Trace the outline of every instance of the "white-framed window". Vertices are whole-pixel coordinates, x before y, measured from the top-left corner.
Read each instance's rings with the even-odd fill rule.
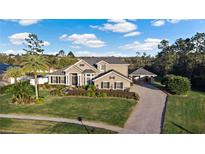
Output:
[[[101,89],[109,89],[110,87],[110,82],[104,81],[105,82],[101,82]]]
[[[105,72],[106,70],[106,64],[102,64],[101,66],[100,64],[100,71]]]
[[[85,76],[85,84],[91,84],[91,78],[92,78],[90,73],[86,73]]]
[[[84,64],[82,63],[81,62],[80,67],[84,67]]]
[[[123,82],[119,81],[117,82],[115,82],[115,89],[121,89],[119,90],[123,89]]]

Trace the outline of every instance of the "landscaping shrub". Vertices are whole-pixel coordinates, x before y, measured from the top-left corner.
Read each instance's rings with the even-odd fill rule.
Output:
[[[124,98],[131,99],[139,100],[139,95],[134,92],[130,92],[119,90],[96,90],[97,96],[101,96],[116,97],[120,97]]]
[[[87,92],[87,96],[91,97],[95,97],[96,95],[95,91],[90,90],[88,91]]]
[[[44,84],[42,84],[38,85],[40,89],[48,90],[53,89],[57,89],[55,88],[61,89],[67,87],[64,85],[53,85],[46,83]]]
[[[43,104],[44,103],[44,99],[40,98],[38,99],[36,99],[35,102],[37,104]]]
[[[54,88],[56,89],[52,89],[50,92],[50,95],[57,96],[63,96],[62,89],[58,88]]]
[[[190,90],[190,82],[188,78],[180,76],[172,75],[168,75],[164,77],[161,82],[164,86],[165,84],[165,89],[170,92],[174,94],[183,94]]]
[[[80,90],[74,89],[72,90],[67,90],[63,93],[65,93],[65,95],[72,96],[87,96],[87,91],[86,90],[78,89]]]
[[[99,97],[107,97],[107,93],[103,92],[96,91],[96,96]]]
[[[7,85],[2,87],[0,87],[0,94],[3,94],[7,92],[7,88],[8,89],[14,85],[12,83],[11,85]]]
[[[33,103],[34,99],[31,97],[34,93],[34,86],[30,85],[30,83],[26,81],[21,81],[19,82],[18,82],[12,85],[6,90],[7,92],[12,94],[13,95],[12,102],[13,103],[22,104],[26,104]]]
[[[95,91],[96,90],[96,86],[92,84],[88,85],[86,85],[85,88],[86,90]]]
[[[70,96],[81,96],[98,97],[120,97],[124,98],[131,99],[139,100],[139,95],[134,92],[130,92],[127,90],[124,91],[120,90],[102,90],[96,89],[94,85],[90,85],[92,86],[88,86],[85,88],[72,88],[68,87],[64,88],[56,88],[51,90],[50,93],[51,95],[58,96],[63,96],[61,95]]]

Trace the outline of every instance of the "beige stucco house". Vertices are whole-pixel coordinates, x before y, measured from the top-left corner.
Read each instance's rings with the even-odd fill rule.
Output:
[[[85,58],[79,59],[79,61],[72,65],[54,72],[49,74],[48,75],[48,83],[51,84],[63,85],[74,86],[81,86],[89,84],[93,84],[99,89],[119,89],[123,90],[130,87],[132,82],[132,81],[128,76],[128,64],[120,59],[121,58],[113,57],[87,57]]]

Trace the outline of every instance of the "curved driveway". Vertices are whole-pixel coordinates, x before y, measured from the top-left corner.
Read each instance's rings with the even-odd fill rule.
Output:
[[[134,85],[131,87],[131,91],[136,92],[139,94],[140,98],[139,102],[135,107],[132,112],[130,116],[125,124],[124,129],[119,133],[129,134],[127,133],[134,134],[159,134],[161,131],[161,126],[166,99],[166,94],[160,90],[156,88],[151,85],[145,84],[141,84],[143,85]]]

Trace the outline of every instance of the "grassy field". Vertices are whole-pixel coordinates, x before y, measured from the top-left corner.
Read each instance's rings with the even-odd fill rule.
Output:
[[[196,91],[191,91],[186,94],[188,95],[172,95],[168,96],[168,100],[165,118],[163,133],[174,133],[176,134],[181,133],[179,134],[186,133],[205,133],[205,93],[200,92]]]
[[[85,98],[79,97],[56,97],[48,96],[46,91],[40,94],[47,98],[45,98],[46,102],[43,104],[23,105],[19,105],[11,104],[11,96],[7,94],[8,95],[1,95],[0,98],[0,113],[7,113],[23,114],[36,115],[42,115],[54,117],[58,117],[71,118],[77,119],[80,115],[83,119],[101,122],[103,122],[114,125],[123,126],[123,125],[127,119],[133,107],[136,103],[136,101],[134,100],[119,98],[95,98],[83,97]]]
[[[60,123],[44,121],[26,120],[8,119],[0,118],[0,133],[20,133],[39,134],[37,133],[46,134],[85,134],[88,132],[80,125],[64,123]],[[105,134],[116,133],[111,131],[103,129],[87,127],[91,135],[92,134]]]

